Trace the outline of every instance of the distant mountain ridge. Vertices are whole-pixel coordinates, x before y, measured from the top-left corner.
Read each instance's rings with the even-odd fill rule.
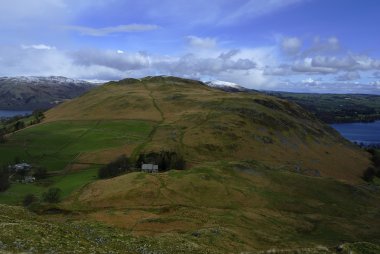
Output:
[[[239,85],[235,83],[225,81],[215,80],[216,81],[211,81],[205,82],[206,85],[210,87],[216,88],[224,91],[231,92],[245,92],[249,91],[249,89]]]
[[[95,86],[96,84],[85,81],[72,79],[60,76],[51,76],[47,77],[35,76],[20,76],[16,77],[0,77],[0,109],[7,110],[26,110],[45,109],[50,108],[66,100],[74,98],[83,94]]]

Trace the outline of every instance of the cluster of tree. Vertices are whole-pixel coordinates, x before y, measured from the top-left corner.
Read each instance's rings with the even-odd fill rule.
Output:
[[[38,211],[43,203],[58,203],[62,200],[61,199],[62,190],[58,188],[52,187],[54,188],[50,188],[45,192],[43,193],[41,198],[38,197],[33,194],[27,194],[24,198],[22,202],[23,206],[33,211]]]
[[[129,158],[124,155],[120,156],[115,160],[104,166],[99,169],[98,173],[98,177],[102,179],[115,177],[125,173],[125,172],[130,171],[131,171],[131,164]]]
[[[183,156],[175,152],[171,151],[162,151],[158,153],[157,152],[153,152],[140,154],[136,162],[136,166],[137,168],[141,167],[142,162],[143,163],[147,163],[154,164],[158,165],[159,171],[166,171],[172,169],[182,170],[185,169],[186,164],[184,159]]]
[[[144,153],[140,154],[136,162],[134,164],[127,156],[123,155],[119,157],[115,160],[108,164],[100,168],[98,172],[98,178],[103,179],[110,178],[118,176],[128,172],[131,172],[137,169],[140,169],[143,163],[148,164],[153,164],[158,165],[159,171],[166,171],[171,169],[184,170],[186,165],[184,158],[179,154],[175,152],[171,151],[162,151],[160,152],[156,152]]]
[[[22,129],[25,128],[25,124],[24,121],[20,120],[18,121],[16,121],[13,126],[13,131],[17,131]]]
[[[3,166],[1,167],[0,168],[0,192],[2,192],[6,190],[10,187],[9,175],[9,171],[7,166]]]
[[[28,126],[33,125],[39,123],[45,118],[44,114],[42,110],[35,110],[31,115],[23,116],[16,116],[9,118],[4,119],[2,120],[2,124],[3,128],[0,131],[0,143],[3,142],[3,143],[6,141],[5,136],[6,134],[20,130]],[[26,122],[25,119],[30,117],[33,117],[32,121]]]
[[[362,175],[363,180],[367,181],[368,182],[372,182],[376,176],[377,177],[380,178],[380,150],[372,149],[372,148],[367,150],[370,154],[371,152],[372,158],[373,166],[368,167],[363,173],[363,177]]]
[[[41,167],[37,167],[35,168],[34,168],[33,172],[33,176],[37,179],[45,179],[48,175],[46,168]]]
[[[5,129],[3,128],[1,128],[0,131],[0,144],[8,142],[7,141],[6,134],[7,134]]]
[[[2,118],[1,121],[3,125],[9,125],[22,119],[26,117],[29,117],[29,115],[17,115],[17,116]]]
[[[32,116],[34,117],[34,121],[33,119],[30,124],[32,125],[35,124],[40,123],[45,117],[45,116],[42,110],[35,110],[34,112],[33,110]]]
[[[60,202],[61,198],[61,196],[62,190],[54,187],[55,188],[50,188],[45,192],[42,195],[42,199],[44,202],[51,203],[56,203]]]

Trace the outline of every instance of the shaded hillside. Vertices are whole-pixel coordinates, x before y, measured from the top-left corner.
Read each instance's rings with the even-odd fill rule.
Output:
[[[63,104],[47,112],[46,122],[69,120],[97,120],[134,119],[155,121],[156,125],[150,134],[147,141],[134,150],[133,156],[145,151],[176,150],[182,153],[190,165],[205,161],[224,160],[255,160],[272,167],[282,168],[314,176],[327,176],[354,182],[358,182],[363,171],[370,163],[367,154],[356,148],[341,138],[339,134],[296,104],[259,93],[229,93],[208,87],[201,82],[169,77],[150,77],[140,80],[129,79],[110,83],[92,90],[83,96]]]
[[[327,123],[363,122],[369,122],[377,120],[380,120],[380,95],[348,94],[323,94],[301,93],[275,92],[268,92],[268,94],[291,101],[295,102],[316,115],[320,119]]]
[[[81,95],[95,86],[89,82],[70,79],[62,77],[0,77],[0,109],[7,110],[28,110],[45,109],[50,108],[64,101]]]

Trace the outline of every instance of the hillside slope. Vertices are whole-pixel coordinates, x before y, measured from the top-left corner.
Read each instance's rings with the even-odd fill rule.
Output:
[[[345,242],[365,241],[379,244],[380,224],[378,218],[380,211],[379,194],[362,187],[354,187],[331,179],[310,177],[281,170],[274,170],[258,164],[244,163],[220,163],[206,163],[192,169],[183,171],[172,171],[160,174],[133,173],[107,180],[98,181],[88,185],[74,194],[59,206],[63,209],[84,213],[86,218],[124,229],[135,236],[149,236],[155,238],[165,236],[175,239],[191,239],[196,245],[209,246],[217,249],[219,253],[242,253],[257,250],[299,248],[322,246],[332,247]],[[305,252],[280,252],[281,253],[309,253]]]
[[[0,77],[0,109],[11,110],[30,110],[50,108],[61,102],[81,95],[95,86],[91,83],[84,81],[70,79],[63,77],[52,77]]]
[[[229,252],[212,244],[218,241],[218,238],[225,238],[221,233],[217,235],[210,230],[209,231],[213,234],[205,235],[205,231],[199,232],[199,236],[191,235],[181,235],[170,233],[155,237],[138,237],[131,235],[128,231],[82,220],[82,221],[73,220],[73,216],[67,215],[65,219],[55,217],[48,219],[37,216],[20,207],[16,207],[0,205],[0,225],[2,230],[0,232],[0,253],[85,253],[113,253],[166,254],[181,253],[202,254],[239,253],[237,248]],[[349,254],[375,254],[379,252],[380,246],[363,242],[342,245],[342,250],[338,252],[333,248],[329,248],[322,246],[290,249],[292,248],[281,249],[277,252],[272,248],[270,253],[298,253],[321,254],[334,254],[338,253]],[[268,253],[269,252],[250,251],[249,253],[256,254]]]
[[[370,164],[367,154],[351,145],[332,129],[318,120],[310,113],[295,104],[283,100],[258,93],[230,93],[211,88],[200,82],[170,77],[150,77],[140,80],[128,79],[117,82],[112,82],[92,90],[83,96],[62,104],[47,112],[46,122],[69,120],[114,120],[118,119],[129,120],[133,119],[155,121],[156,123],[146,142],[135,149],[134,155],[144,151],[176,150],[182,153],[191,166],[200,162],[220,160],[245,160],[258,161],[268,166],[286,169],[314,176],[325,176],[352,182],[361,182],[360,177],[365,168]]]

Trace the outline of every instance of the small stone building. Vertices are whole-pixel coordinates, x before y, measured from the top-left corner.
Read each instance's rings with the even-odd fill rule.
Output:
[[[143,163],[141,167],[142,172],[151,173],[158,173],[158,165],[152,164],[145,164]]]
[[[32,167],[32,166],[26,163],[21,163],[13,165],[13,167],[11,167],[15,172],[24,171],[30,171]]]

